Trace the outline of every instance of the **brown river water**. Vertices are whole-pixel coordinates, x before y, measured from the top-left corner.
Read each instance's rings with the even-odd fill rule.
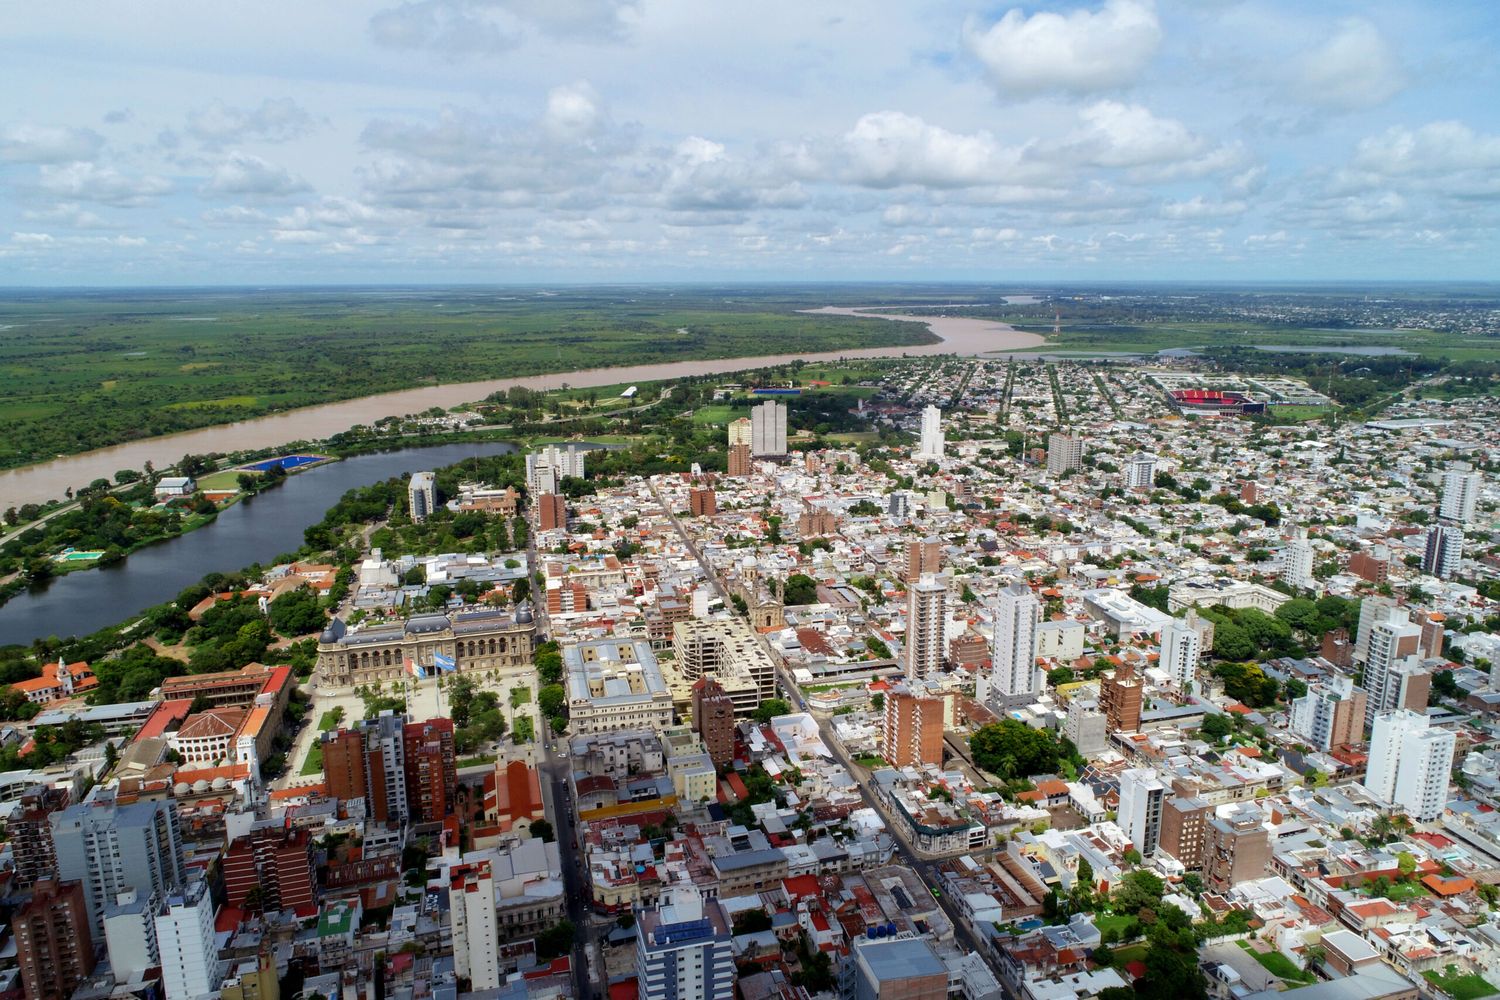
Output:
[[[822,353],[693,360],[663,364],[589,369],[528,377],[426,386],[317,405],[226,424],[131,442],[0,472],[0,509],[31,502],[42,503],[122,469],[141,469],[148,460],[157,468],[166,468],[188,453],[228,452],[269,448],[293,441],[319,439],[386,417],[420,412],[432,407],[451,407],[517,386],[534,389],[577,388],[740,371],[799,360],[824,361],[852,358],[954,354],[968,356],[1035,348],[1043,344],[1043,336],[1018,331],[1002,322],[959,316],[913,316],[872,313],[858,308],[825,307],[807,312],[818,314],[870,316],[925,324],[942,342],[932,344],[848,350]]]

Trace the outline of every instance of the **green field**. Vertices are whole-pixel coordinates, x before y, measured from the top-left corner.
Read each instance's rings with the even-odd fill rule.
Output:
[[[1452,996],[1457,1000],[1475,1000],[1492,995],[1500,991],[1483,977],[1472,973],[1460,975],[1455,965],[1449,963],[1441,974],[1434,970],[1429,970],[1423,973],[1428,982]]]
[[[209,491],[220,491],[234,489],[238,490],[238,476],[242,474],[238,469],[229,469],[207,474],[199,477],[196,481],[200,490]],[[251,476],[260,476],[259,472],[251,472]]]
[[[1315,981],[1313,974],[1299,968],[1284,955],[1277,951],[1263,952],[1257,951],[1245,941],[1240,941],[1239,945],[1270,973],[1284,980],[1305,983]]]
[[[913,325],[868,318],[801,314],[808,301],[767,293],[737,295],[687,288],[664,292],[641,289],[564,291],[450,289],[121,291],[104,294],[9,292],[0,300],[0,469],[126,441],[221,423],[280,410],[404,388],[597,367],[781,353],[807,353],[931,342],[931,335]],[[598,409],[614,409],[621,388],[596,393]]]
[[[322,773],[323,766],[321,746],[315,743],[310,749],[308,754],[299,773],[303,776],[308,776]]]

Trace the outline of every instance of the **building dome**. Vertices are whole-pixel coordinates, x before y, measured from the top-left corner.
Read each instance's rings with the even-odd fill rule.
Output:
[[[212,789],[216,791],[221,791],[229,788],[229,780],[222,776],[217,776],[212,780],[211,785]]]
[[[516,624],[530,624],[534,622],[534,615],[531,604],[527,601],[524,601],[517,606],[515,617]]]
[[[208,792],[210,787],[209,782],[205,779],[199,779],[192,784],[192,791],[196,794],[202,794]]]
[[[184,782],[179,782],[174,785],[173,792],[174,796],[181,797],[188,795],[191,789],[188,783]]]

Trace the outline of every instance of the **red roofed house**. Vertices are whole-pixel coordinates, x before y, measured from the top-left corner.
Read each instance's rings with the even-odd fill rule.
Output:
[[[86,662],[65,664],[60,661],[56,663],[43,663],[41,676],[12,684],[11,688],[21,693],[32,703],[46,704],[84,694],[98,686],[98,681]]]
[[[171,748],[181,754],[187,764],[213,764],[232,756],[234,740],[246,715],[243,708],[214,708],[189,716],[169,741]]]
[[[544,816],[538,772],[523,761],[517,760],[498,765],[484,780],[484,811],[486,822],[497,827],[500,833],[514,831],[524,834],[528,831],[532,822]]]

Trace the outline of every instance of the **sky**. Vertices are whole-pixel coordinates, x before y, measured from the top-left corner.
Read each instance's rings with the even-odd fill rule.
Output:
[[[1500,255],[1500,5],[1489,1],[1102,0],[987,4],[938,0],[329,0],[224,4],[185,0],[124,4],[55,0],[8,5],[0,30],[0,285],[616,282],[811,280],[1494,280]]]

